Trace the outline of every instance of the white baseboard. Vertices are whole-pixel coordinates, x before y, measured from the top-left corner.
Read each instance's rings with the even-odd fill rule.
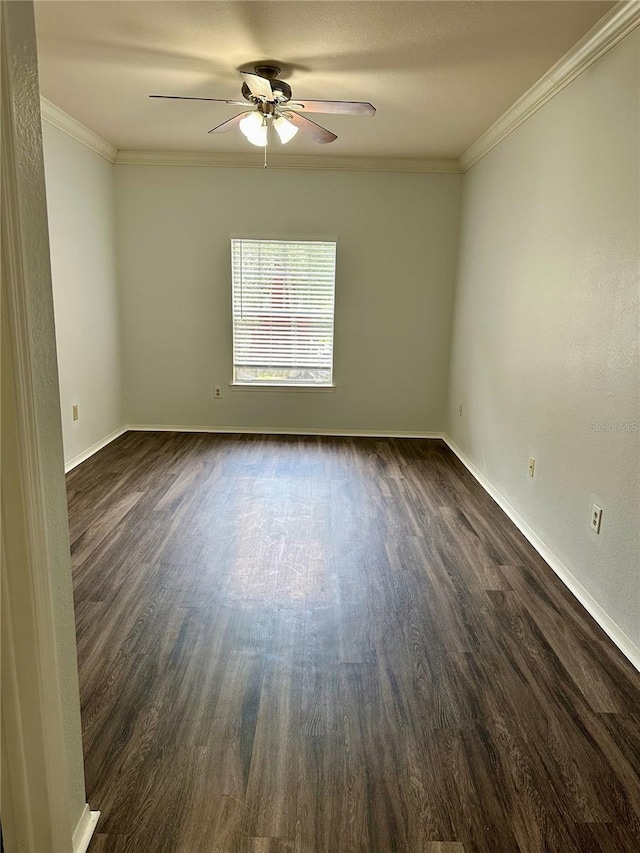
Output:
[[[490,482],[475,466],[447,434],[443,434],[443,439],[478,482],[500,507],[575,597],[636,669],[640,671],[640,649],[617,624],[577,579],[574,575],[538,536],[512,506]]]
[[[100,815],[100,811],[91,811],[89,805],[85,803],[84,809],[73,834],[73,853],[86,853]]]
[[[444,439],[444,432],[430,432],[391,430],[387,431],[381,430],[309,429],[303,429],[272,427],[247,427],[225,426],[218,427],[186,425],[129,424],[125,429],[130,431],[171,432],[195,432],[229,434],[251,434],[317,436],[391,438],[417,438]]]
[[[100,450],[127,431],[127,427],[123,426],[94,444],[84,451],[65,463],[65,473],[67,473]]]

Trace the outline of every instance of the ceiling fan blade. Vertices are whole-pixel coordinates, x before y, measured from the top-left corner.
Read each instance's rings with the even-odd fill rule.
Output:
[[[273,91],[269,80],[256,74],[248,72],[241,72],[241,76],[246,83],[253,96],[258,98],[262,98],[267,101],[274,101],[274,96]]]
[[[283,114],[289,121],[303,133],[310,137],[314,141],[321,144],[333,142],[337,137],[337,135],[319,125],[315,122],[309,119],[304,116],[294,112],[287,112]]]
[[[250,110],[237,114],[230,119],[215,127],[208,131],[208,133],[222,133],[227,132],[238,126],[240,121],[247,115],[254,111]]]
[[[371,104],[367,102],[334,101],[316,100],[297,100],[286,103],[286,108],[295,110],[300,109],[306,112],[332,114],[363,115],[374,115],[376,111],[375,107]]]
[[[180,96],[158,95],[149,95],[150,98],[163,99],[191,100],[200,101],[207,101],[223,103],[230,105],[238,105],[245,106],[247,101],[240,101],[224,99],[210,98],[202,97]]]

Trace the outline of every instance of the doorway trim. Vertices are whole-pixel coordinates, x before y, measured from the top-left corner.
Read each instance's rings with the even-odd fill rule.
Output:
[[[0,6],[0,82],[1,172],[2,384],[1,434],[2,500],[0,556],[2,563],[2,806],[3,840],[5,851],[34,850],[50,853],[85,853],[99,815],[90,811],[85,795],[74,635],[67,629],[73,622],[70,557],[62,533],[66,517],[62,446],[42,152],[33,3],[3,1]],[[75,681],[68,676],[75,666]]]

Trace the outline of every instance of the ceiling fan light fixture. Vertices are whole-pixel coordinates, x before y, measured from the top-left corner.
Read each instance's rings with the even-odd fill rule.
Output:
[[[265,147],[267,144],[267,125],[261,113],[256,111],[250,113],[241,120],[238,127],[250,143],[259,147]]]
[[[291,140],[297,134],[298,130],[285,116],[280,116],[274,120],[273,125],[279,137],[282,144],[285,144]]]

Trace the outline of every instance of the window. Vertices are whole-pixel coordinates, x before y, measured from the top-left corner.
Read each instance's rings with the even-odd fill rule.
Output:
[[[232,239],[233,325],[233,382],[237,384],[292,385],[320,386],[332,384],[336,242]]]

